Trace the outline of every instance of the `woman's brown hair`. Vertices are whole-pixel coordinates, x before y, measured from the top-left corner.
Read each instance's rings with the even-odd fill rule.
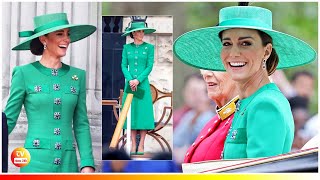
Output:
[[[44,49],[44,45],[41,43],[39,38],[36,38],[32,40],[30,44],[30,50],[32,54],[37,55],[38,55],[38,56],[43,54]]]
[[[277,54],[275,49],[273,47],[272,50],[271,54],[267,60],[266,61],[266,65],[267,71],[269,76],[273,74],[275,71],[279,61],[279,58]],[[272,39],[269,35],[263,32],[258,30],[258,33],[262,41],[262,45],[265,46],[270,43],[273,44]]]

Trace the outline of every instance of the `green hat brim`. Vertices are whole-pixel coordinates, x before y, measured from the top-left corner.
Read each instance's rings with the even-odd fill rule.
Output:
[[[156,31],[156,29],[148,28],[135,28],[137,29],[128,30],[130,31],[126,31],[120,36],[127,36],[132,32],[142,30],[144,31],[144,34],[150,34]]]
[[[30,44],[32,40],[39,37],[52,32],[63,29],[68,28],[69,28],[70,38],[70,42],[72,43],[80,40],[90,35],[96,31],[96,27],[92,25],[79,25],[67,24],[69,25],[64,25],[58,26],[48,29],[45,30],[28,37],[16,46],[11,49],[14,50],[30,50]]]
[[[271,36],[273,40],[273,47],[277,53],[279,58],[277,69],[281,69],[299,66],[309,63],[316,59],[316,51],[309,45],[303,41],[297,38],[287,34],[273,30],[261,28],[246,26],[215,26],[217,27],[212,27],[197,29],[186,33],[177,38],[174,43],[173,49],[174,53],[178,59],[187,64],[194,67],[201,69],[211,70],[218,71],[225,71],[220,55],[222,47],[221,41],[219,37],[219,33],[224,30],[235,28],[239,28],[252,29],[259,30],[264,32]]]

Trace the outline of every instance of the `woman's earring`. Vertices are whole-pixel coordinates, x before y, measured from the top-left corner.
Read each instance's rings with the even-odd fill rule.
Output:
[[[45,50],[47,47],[47,45],[45,43],[43,49]]]
[[[262,67],[264,70],[266,67],[266,60],[263,60]]]

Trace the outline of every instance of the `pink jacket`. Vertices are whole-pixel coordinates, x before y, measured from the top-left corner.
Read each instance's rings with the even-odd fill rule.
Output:
[[[232,123],[233,117],[234,117],[234,113],[227,118],[223,120],[221,120],[218,114],[211,119],[202,130],[199,135],[195,141],[189,148],[185,156],[184,163],[198,162],[200,161],[221,159],[221,155],[224,147],[224,143],[226,139],[227,134]]]

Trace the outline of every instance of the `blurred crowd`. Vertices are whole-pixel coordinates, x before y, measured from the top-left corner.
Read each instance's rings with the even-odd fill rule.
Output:
[[[314,114],[311,114],[309,106],[310,106],[310,101],[315,98],[315,84],[316,79],[313,74],[307,71],[301,71],[295,72],[290,80],[287,79],[283,71],[278,70],[272,75],[272,79],[278,86],[287,98],[289,101],[294,120],[295,126],[295,132],[294,141],[292,147],[292,151],[298,150],[302,148],[309,140],[317,135],[319,131],[320,125],[319,127],[318,113]]]
[[[202,129],[207,123],[215,114],[215,106],[212,100],[208,99],[206,84],[202,77],[201,73],[195,73],[197,74],[192,74],[186,77],[184,87],[182,92],[184,101],[184,105],[174,111],[173,118],[173,136],[174,156],[175,160],[179,163],[183,162],[184,156],[187,150],[190,146],[196,139],[198,135]]]

